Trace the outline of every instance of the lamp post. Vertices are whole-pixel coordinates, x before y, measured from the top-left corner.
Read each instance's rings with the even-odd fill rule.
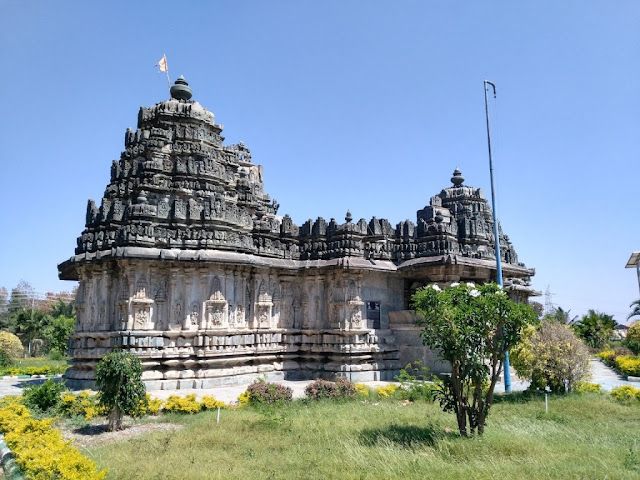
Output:
[[[636,268],[636,271],[638,279],[638,285],[640,290],[640,252],[633,252],[630,257],[625,267],[626,268]]]
[[[492,89],[494,98],[496,97],[496,88],[495,84],[486,80],[483,82],[484,88],[484,96],[487,138],[490,175],[491,194],[493,221],[493,229],[495,249],[496,265],[496,282],[501,289],[503,287],[502,266],[501,262],[500,243],[498,232],[498,227],[496,211],[495,193],[493,173],[492,153],[491,146],[490,128],[488,110],[487,91],[490,85]],[[510,363],[509,358],[509,351],[504,351],[504,361],[503,366],[504,374],[505,392],[510,393],[511,389]]]

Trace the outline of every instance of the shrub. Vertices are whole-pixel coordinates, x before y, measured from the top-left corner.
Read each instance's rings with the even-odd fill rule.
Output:
[[[27,478],[39,480],[49,479],[66,480],[102,480],[106,475],[106,470],[98,471],[94,462],[84,456],[69,442],[65,441],[60,432],[52,427],[52,419],[38,420],[31,417],[27,408],[15,397],[6,397],[0,401],[0,431],[4,434],[6,443],[13,452],[17,463]]]
[[[103,357],[96,367],[96,384],[99,391],[99,403],[108,412],[109,420],[109,427],[110,431],[122,429],[122,419],[125,414],[134,416],[139,413],[140,402],[146,402],[146,391],[141,379],[142,373],[142,367],[139,359],[130,353],[122,351],[114,351]]]
[[[212,396],[206,395],[202,397],[200,404],[203,410],[214,410],[218,408],[225,408],[226,404]]]
[[[163,405],[163,411],[171,413],[184,413],[191,414],[200,412],[202,406],[197,402],[195,394],[191,394],[183,397],[178,395],[170,395]]]
[[[250,395],[248,391],[244,391],[239,395],[237,400],[238,404],[239,407],[243,407],[247,406],[250,402]]]
[[[590,372],[589,367],[590,354],[586,346],[576,336],[568,326],[551,321],[543,321],[533,334],[525,333],[521,342],[512,352],[513,365],[519,376],[531,380],[531,389],[548,387],[555,392],[561,392],[565,390],[565,384],[568,391],[571,391],[576,383],[587,378]]]
[[[640,401],[640,389],[629,385],[624,385],[612,389],[610,393],[615,400],[622,401],[631,401],[636,400]]]
[[[388,398],[394,396],[394,395],[400,388],[398,385],[394,384],[390,384],[382,386],[376,388],[375,391],[378,396],[384,398]]]
[[[56,349],[51,349],[47,355],[50,360],[59,361],[64,360],[65,358],[65,354],[60,351]]]
[[[263,380],[257,380],[250,385],[247,389],[249,396],[250,404],[273,404],[292,401],[293,393],[291,388],[278,384],[267,382]]]
[[[628,328],[624,344],[636,355],[640,354],[640,321],[636,321]]]
[[[24,404],[36,412],[48,412],[54,410],[59,406],[61,400],[60,395],[65,389],[64,384],[49,379],[40,385],[35,385],[24,389]]]
[[[33,366],[29,367],[17,366],[0,369],[0,374],[5,375],[24,375],[33,376],[37,375],[41,376],[45,375],[49,376],[52,375],[61,374],[65,372],[67,368],[67,365],[54,366],[48,365],[46,366],[41,366],[37,367]]]
[[[405,400],[415,401],[420,399],[424,400],[433,401],[437,385],[435,382],[428,381],[431,377],[430,370],[419,360],[407,364],[400,372],[396,379],[401,385],[400,389],[398,393],[400,397]]]
[[[307,397],[314,400],[318,400],[324,398],[338,399],[355,398],[358,393],[354,384],[345,378],[338,378],[335,382],[318,379],[309,384],[305,389],[305,393]]]
[[[2,350],[0,350],[0,368],[4,368],[9,367],[14,364],[14,360],[6,351]]]
[[[623,374],[629,376],[640,376],[640,357],[630,356],[619,356],[615,358],[615,364],[617,369]]]
[[[163,403],[161,399],[153,398],[148,394],[146,394],[146,409],[145,414],[152,415],[158,415],[162,408]],[[145,406],[145,402],[143,400],[140,405]]]
[[[356,383],[355,386],[356,392],[358,397],[363,398],[368,398],[370,394],[370,389],[365,385],[361,383]]]
[[[574,392],[579,393],[601,393],[601,387],[598,383],[582,382],[577,382],[574,386]]]
[[[608,349],[600,352],[595,355],[600,358],[606,365],[613,366],[615,365],[615,361],[616,353],[613,349]]]
[[[17,358],[23,356],[24,349],[20,340],[15,334],[5,331],[0,331],[0,351],[5,352],[9,358]]]
[[[76,394],[69,392],[65,392],[61,395],[61,399],[59,405],[59,412],[63,415],[69,417],[82,417],[86,420],[90,420],[100,415],[104,415],[106,411],[104,407],[100,406],[97,395],[92,395],[89,391],[85,390]]]

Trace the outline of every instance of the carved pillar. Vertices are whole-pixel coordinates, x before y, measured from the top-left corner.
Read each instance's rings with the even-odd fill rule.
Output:
[[[172,331],[180,330],[183,325],[184,319],[184,297],[182,293],[183,289],[183,281],[184,277],[181,270],[177,268],[171,268],[169,276],[169,301],[171,306],[170,309],[168,321],[168,329]]]

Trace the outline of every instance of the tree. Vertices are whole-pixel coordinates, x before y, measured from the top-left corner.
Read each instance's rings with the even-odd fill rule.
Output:
[[[534,301],[530,301],[529,303],[535,312],[538,318],[542,317],[544,309],[544,307],[540,302]]]
[[[40,310],[32,309],[20,309],[15,314],[15,332],[27,346],[29,355],[34,354],[34,340],[42,336],[43,332],[51,322],[52,318]]]
[[[574,329],[578,336],[582,338],[585,343],[590,347],[596,349],[602,348],[608,342],[617,323],[612,316],[590,309],[578,322],[574,324]]]
[[[8,309],[8,300],[9,298],[7,289],[3,287],[0,287],[0,329],[5,329],[9,326],[8,318],[9,320]]]
[[[640,299],[639,299],[637,300],[636,300],[630,304],[631,311],[627,318],[627,319],[631,319],[631,318],[636,316],[640,316]]]
[[[630,325],[627,331],[626,337],[623,343],[628,348],[636,355],[640,354],[640,321],[637,321]]]
[[[570,314],[570,310],[565,310],[559,306],[553,309],[553,311],[543,316],[543,320],[549,320],[554,321],[561,324],[570,325],[574,324],[578,320],[578,316],[576,315],[572,317]]]
[[[482,435],[493,399],[495,386],[502,371],[504,353],[519,341],[523,327],[537,321],[536,313],[530,305],[513,302],[494,282],[476,287],[472,283],[454,284],[442,291],[436,284],[417,291],[412,297],[412,303],[419,315],[419,324],[422,328],[421,336],[424,344],[439,352],[442,358],[450,362],[452,370],[450,378],[445,378],[436,395],[444,411],[455,412],[460,434],[464,436],[476,433]]]
[[[43,329],[42,334],[43,338],[47,344],[47,348],[51,351],[55,351],[62,355],[66,355],[68,350],[68,344],[70,336],[73,334],[75,327],[75,317],[60,315],[52,318],[51,322]]]
[[[114,351],[101,358],[96,367],[96,385],[99,391],[99,404],[108,410],[109,431],[122,430],[122,415],[135,415],[145,409],[140,409],[141,403],[146,404],[146,392],[144,384],[141,379],[142,375],[142,368],[140,360],[129,352],[121,351]]]
[[[512,350],[511,357],[512,363],[519,376],[530,380],[532,389],[542,389],[548,387],[555,392],[571,391],[576,383],[588,377],[590,372],[589,365],[590,354],[583,342],[576,336],[569,326],[550,320],[543,320],[538,328],[530,327],[525,331],[519,344]]]

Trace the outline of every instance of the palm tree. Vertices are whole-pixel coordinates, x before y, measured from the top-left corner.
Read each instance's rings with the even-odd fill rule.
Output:
[[[617,324],[612,315],[609,315],[590,309],[580,320],[573,325],[573,327],[579,337],[581,337],[588,346],[594,348],[601,348],[609,339],[613,330]]]
[[[627,319],[629,319],[636,316],[640,316],[640,299],[638,299],[631,303],[630,306],[632,309],[631,313],[628,315]]]

